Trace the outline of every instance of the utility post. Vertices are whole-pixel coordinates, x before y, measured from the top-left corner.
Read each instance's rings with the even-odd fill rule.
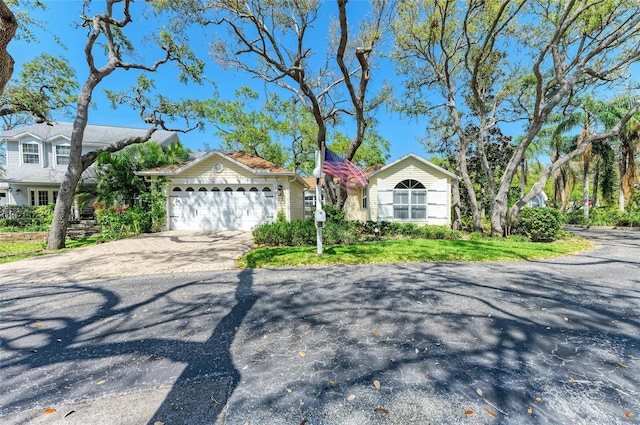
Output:
[[[315,224],[317,232],[317,255],[322,255],[323,251],[322,240],[322,231],[324,224],[326,221],[326,214],[322,207],[322,187],[321,187],[323,172],[322,174],[323,150],[316,150],[315,155],[315,167],[312,175],[316,178],[316,208],[314,217],[315,219]]]

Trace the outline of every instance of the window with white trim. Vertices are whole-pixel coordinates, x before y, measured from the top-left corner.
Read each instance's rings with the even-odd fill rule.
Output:
[[[55,145],[55,157],[56,165],[68,165],[70,161],[70,145],[66,144],[59,145]]]
[[[24,143],[21,145],[22,149],[22,164],[40,164],[40,151],[38,143],[31,142],[29,143]]]
[[[48,205],[51,203],[55,203],[55,198],[57,197],[57,192],[52,192],[45,190],[29,190],[29,201],[30,205],[35,206],[39,206]],[[56,197],[52,196],[53,193],[55,193]]]
[[[425,187],[420,181],[409,179],[401,182],[396,185],[393,192],[393,197],[394,219],[401,220],[426,220],[427,192]]]

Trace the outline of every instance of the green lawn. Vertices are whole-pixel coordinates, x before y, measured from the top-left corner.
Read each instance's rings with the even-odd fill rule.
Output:
[[[560,256],[582,251],[592,247],[591,242],[578,238],[570,238],[549,243],[524,242],[519,240],[496,238],[477,240],[439,240],[409,239],[353,245],[324,247],[322,256],[317,256],[315,247],[267,247],[257,248],[246,254],[237,261],[240,268],[253,268],[318,265],[381,263],[431,262],[473,262],[535,260]]]
[[[46,249],[46,242],[38,241],[32,241],[28,242],[0,242],[0,264],[42,255],[48,253]],[[66,241],[67,250],[95,244],[101,240],[101,236],[97,235],[88,237],[76,239]]]

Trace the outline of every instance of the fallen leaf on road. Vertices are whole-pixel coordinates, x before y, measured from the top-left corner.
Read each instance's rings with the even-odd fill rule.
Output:
[[[374,387],[378,390],[380,390],[381,386],[381,384],[378,380],[374,380],[373,385],[374,383]]]
[[[244,366],[243,366],[241,370],[243,371],[248,369],[248,367],[250,366],[246,365]]]
[[[627,411],[625,414],[626,417],[630,418],[634,415],[629,411]]]
[[[347,399],[349,401],[353,401],[356,397],[356,396],[352,394],[348,396]]]
[[[300,425],[306,425],[307,421],[308,420],[304,419],[300,422]]]
[[[390,411],[384,408],[378,407],[379,408],[375,408],[374,411],[380,413],[388,414],[389,412]]]
[[[625,364],[621,362],[618,362],[617,365],[624,368],[628,368],[629,367]]]
[[[289,393],[293,392],[292,391],[292,389],[288,388],[286,388],[286,391]]]
[[[477,388],[476,391],[478,394],[478,395],[483,396],[483,393],[481,389]]]
[[[541,402],[542,398],[541,400],[541,397],[537,397],[534,399],[538,402]]]
[[[467,410],[464,412],[466,415],[470,415],[474,413],[473,410],[469,410],[471,409]]]
[[[43,412],[45,414],[52,414],[56,412],[56,409],[54,408],[46,408],[48,409],[44,409]]]
[[[101,385],[105,383],[107,381],[105,380],[98,380],[100,381],[96,382],[96,385]]]
[[[64,416],[65,418],[69,416],[74,413],[75,413],[75,410],[71,410],[67,412]]]
[[[530,415],[531,413],[532,415],[533,411],[532,407],[528,407],[527,411]]]
[[[485,408],[485,411],[490,415],[494,417],[496,417],[496,415],[491,409],[487,408]]]
[[[380,336],[380,332],[378,331],[374,331],[373,334],[374,336],[378,337]]]
[[[306,356],[305,352],[301,351],[298,353],[300,357],[304,357]]]
[[[329,382],[331,386],[335,386],[336,382],[335,384],[335,381],[332,380],[330,381]]]
[[[570,382],[574,382],[574,383],[578,381],[576,380],[572,377],[571,377],[569,378]]]

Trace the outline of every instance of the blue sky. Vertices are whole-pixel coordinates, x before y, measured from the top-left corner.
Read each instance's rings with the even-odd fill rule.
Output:
[[[48,9],[45,13],[39,13],[37,18],[47,22],[46,28],[49,33],[39,33],[39,42],[26,43],[21,41],[13,41],[9,46],[9,50],[16,61],[15,73],[19,72],[21,64],[32,59],[41,52],[64,55],[76,70],[78,79],[81,85],[86,77],[86,65],[83,50],[87,35],[82,28],[77,28],[71,23],[81,14],[82,0],[51,0],[46,2]],[[378,129],[379,134],[390,142],[391,162],[411,152],[429,157],[416,139],[424,134],[424,126],[415,119],[411,120],[397,113],[381,109],[376,116],[379,122]],[[131,71],[118,70],[100,84],[93,97],[96,107],[90,111],[90,124],[145,127],[136,113],[124,108],[113,110],[103,94],[103,87],[115,90],[125,89],[131,86],[136,73]],[[203,41],[199,50],[208,62],[206,70],[207,76],[215,81],[219,95],[223,98],[232,98],[235,90],[242,86],[250,86],[260,93],[273,88],[240,71],[224,70],[211,61],[206,53],[208,35],[201,32],[194,34],[194,38],[202,37]],[[174,73],[162,68],[159,73],[149,74],[156,81],[156,85],[163,93],[186,98],[190,97],[205,98],[213,95],[214,91],[213,87],[196,85],[184,86],[176,82]],[[219,141],[214,135],[215,128],[208,124],[204,132],[196,131],[179,136],[185,145],[194,150],[201,150],[206,146],[217,148]],[[400,80],[395,76],[393,67],[388,64],[380,63],[380,67],[372,72],[371,86],[374,87],[383,80],[391,81],[394,89],[401,90]],[[337,10],[332,3],[327,2],[324,7],[327,11],[327,16],[322,16],[317,27],[327,22],[330,14],[337,15]],[[349,10],[360,11],[367,7],[367,2],[349,2]],[[66,52],[53,42],[52,34],[60,38],[66,47]],[[328,28],[317,28],[320,34],[327,34]],[[67,117],[57,117],[62,121],[72,121]],[[96,1],[96,6],[103,3]]]

